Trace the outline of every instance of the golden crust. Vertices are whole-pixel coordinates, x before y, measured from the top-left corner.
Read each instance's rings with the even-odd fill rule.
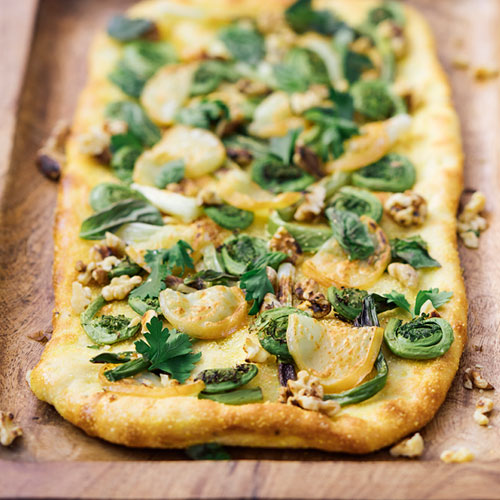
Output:
[[[86,259],[91,243],[78,239],[80,221],[89,214],[88,193],[94,184],[111,179],[108,170],[78,154],[73,138],[68,145],[69,161],[60,186],[55,232],[54,288],[55,292],[54,333],[31,377],[31,387],[36,396],[53,405],[62,416],[89,434],[113,442],[135,447],[165,447],[178,448],[210,441],[229,445],[310,448],[353,453],[365,453],[388,445],[424,426],[433,416],[443,401],[456,371],[466,339],[466,319],[467,305],[456,246],[455,215],[462,186],[462,154],[458,121],[451,103],[450,89],[436,56],[433,38],[425,20],[413,9],[407,7],[409,53],[401,68],[402,74],[413,89],[418,108],[414,115],[411,140],[397,146],[417,163],[419,176],[415,190],[425,191],[431,215],[421,231],[431,248],[431,254],[442,263],[442,269],[422,274],[421,288],[437,287],[455,292],[452,301],[442,309],[442,315],[453,325],[456,341],[444,356],[432,361],[417,362],[399,359],[387,354],[390,374],[386,387],[373,398],[364,403],[345,408],[332,419],[317,413],[275,403],[230,406],[188,397],[176,398],[141,397],[103,392],[98,380],[98,368],[87,361],[94,351],[86,349],[87,340],[81,330],[78,317],[70,311],[71,284],[74,279],[73,262]],[[102,57],[112,59],[114,54],[98,55],[102,38],[97,40],[91,56],[91,79],[80,100],[73,130],[83,130],[101,117],[103,105],[113,91],[104,83]],[[337,6],[343,15],[355,17],[367,8],[371,0],[346,1],[331,0],[322,3]],[[218,2],[219,12],[230,9],[231,15],[255,10],[254,0],[223,0]],[[162,0],[151,0],[133,8],[138,13],[161,4]],[[388,221],[384,228],[390,237],[397,236],[400,229]],[[207,7],[207,0],[181,0],[183,4]],[[277,9],[290,2],[283,0],[266,1]]]

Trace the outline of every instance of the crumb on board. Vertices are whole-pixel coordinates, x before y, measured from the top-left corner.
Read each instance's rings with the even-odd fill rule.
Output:
[[[495,66],[479,66],[474,69],[474,76],[477,81],[485,81],[490,79],[495,78],[500,74],[500,69]]]
[[[466,447],[462,447],[455,450],[445,450],[441,453],[440,458],[443,462],[448,463],[463,463],[472,461],[475,458],[473,453]]]
[[[454,68],[461,70],[465,70],[469,68],[469,61],[464,57],[460,56],[456,56],[452,61],[452,64]]]
[[[463,386],[467,389],[471,390],[475,388],[483,390],[495,390],[491,383],[486,380],[481,373],[480,368],[475,367],[475,369],[470,368],[470,367],[465,370],[463,377]]]
[[[0,444],[3,446],[7,446],[11,445],[16,438],[22,436],[23,433],[21,427],[15,424],[13,414],[2,411],[0,411]]]
[[[411,437],[403,440],[391,448],[390,451],[391,456],[400,457],[415,458],[421,456],[424,450],[424,441],[420,433],[417,432]]]
[[[476,408],[473,417],[475,422],[479,425],[484,426],[488,426],[489,422],[489,418],[488,414],[493,410],[494,406],[494,402],[491,398],[481,397],[476,403]]]

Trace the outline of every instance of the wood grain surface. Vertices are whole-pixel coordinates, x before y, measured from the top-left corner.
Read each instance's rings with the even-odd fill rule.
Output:
[[[500,389],[499,336],[500,302],[495,294],[500,287],[498,194],[500,190],[499,148],[500,88],[498,79],[476,82],[472,70],[480,66],[497,66],[500,62],[500,3],[496,0],[410,0],[427,16],[437,37],[439,54],[452,83],[456,105],[461,118],[466,156],[465,187],[485,191],[490,228],[482,237],[479,251],[460,248],[469,301],[469,341],[458,375],[446,401],[434,420],[423,431],[427,451],[419,462],[392,459],[386,451],[361,458],[306,450],[285,450],[233,449],[231,455],[240,461],[189,463],[182,452],[128,449],[90,438],[58,416],[53,408],[34,399],[25,382],[26,372],[36,363],[44,346],[26,337],[29,333],[50,327],[52,306],[51,270],[52,260],[52,221],[57,186],[40,175],[33,164],[37,150],[58,118],[70,119],[79,93],[86,79],[85,57],[93,34],[104,27],[110,15],[125,8],[132,0],[40,0],[34,29],[37,0],[0,0],[0,46],[7,49],[0,52],[0,303],[0,410],[13,411],[25,434],[10,448],[0,448],[0,497],[161,498],[478,498],[498,498],[500,478],[500,419],[494,411],[490,428],[479,427],[473,420],[474,405],[481,393],[464,389],[460,379],[464,368],[478,364],[487,378]],[[476,453],[476,462],[460,465],[445,465],[438,460],[442,450],[465,445]],[[470,69],[456,69],[453,62],[461,58],[470,62]]]

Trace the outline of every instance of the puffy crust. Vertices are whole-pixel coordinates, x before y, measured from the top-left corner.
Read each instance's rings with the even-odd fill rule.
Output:
[[[453,300],[440,311],[454,328],[455,342],[443,357],[433,361],[417,362],[398,359],[387,353],[390,373],[387,387],[368,402],[344,408],[333,420],[317,413],[275,403],[229,406],[190,397],[176,398],[157,398],[132,396],[103,391],[98,381],[98,368],[87,361],[93,353],[85,347],[88,342],[80,328],[78,318],[70,312],[70,290],[74,275],[71,262],[85,259],[91,243],[77,239],[80,221],[91,212],[86,200],[92,185],[111,179],[108,170],[78,154],[74,139],[69,142],[69,162],[61,183],[55,229],[54,287],[55,291],[54,334],[31,376],[31,387],[37,397],[52,404],[62,416],[91,435],[133,447],[180,447],[210,441],[231,445],[315,448],[354,453],[365,453],[388,445],[424,426],[433,416],[443,401],[456,371],[466,338],[466,318],[467,306],[456,246],[455,215],[462,186],[462,154],[458,121],[451,103],[449,86],[435,54],[435,45],[429,29],[421,14],[407,6],[409,53],[401,68],[404,77],[413,85],[419,107],[416,111],[412,131],[415,141],[399,144],[397,148],[419,162],[419,177],[416,188],[431,179],[425,187],[426,197],[429,203],[429,217],[421,233],[429,241],[432,255],[442,263],[442,269],[422,275],[421,287],[433,286],[454,290]],[[98,46],[104,42],[100,36],[91,55],[91,81],[80,99],[74,130],[83,130],[102,116],[102,103],[116,92],[107,87],[96,63],[104,57],[98,54]],[[323,4],[333,5],[346,17],[359,19],[361,12],[372,4],[372,0],[357,1],[325,0]],[[225,11],[236,14],[255,12],[254,0],[223,0],[218,3],[218,15]],[[162,4],[162,0],[150,0],[133,8],[138,15]],[[207,8],[209,0],[177,0],[182,3]],[[400,233],[389,221],[385,228],[390,238]],[[290,2],[283,0],[271,0],[265,4],[278,8]]]

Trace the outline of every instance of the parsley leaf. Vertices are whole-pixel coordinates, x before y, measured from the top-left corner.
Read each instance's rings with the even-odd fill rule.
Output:
[[[247,270],[258,268],[265,267],[269,266],[275,269],[289,256],[282,252],[276,251],[278,252],[269,252],[259,257],[252,263],[248,266]]]
[[[441,267],[440,263],[430,256],[427,249],[427,244],[420,236],[410,237],[411,238],[401,239],[396,238],[390,241],[392,258],[393,261],[407,263],[416,269],[437,267]]]
[[[453,294],[452,292],[445,292],[447,291],[440,292],[438,288],[433,288],[426,290],[420,290],[417,295],[416,298],[414,310],[416,317],[420,314],[421,309],[423,305],[427,300],[431,301],[435,309],[436,309],[448,302],[452,298]]]
[[[180,240],[169,249],[147,250],[145,257],[145,261],[151,269],[151,273],[144,283],[130,293],[130,297],[136,297],[142,299],[158,297],[161,291],[166,288],[165,279],[168,275],[172,274],[174,270],[184,273],[186,268],[194,269],[194,264],[192,259],[188,252],[193,250],[191,246],[183,240]]]
[[[409,303],[404,295],[394,290],[387,294],[382,295],[388,299],[389,303],[393,303],[397,305],[399,307],[407,311],[407,312],[411,312]]]
[[[257,314],[265,296],[268,293],[274,293],[274,289],[270,281],[269,281],[265,267],[261,267],[252,269],[246,272],[241,276],[240,285],[241,289],[245,290],[245,298],[247,302],[254,301],[249,313],[251,315]]]
[[[149,371],[159,371],[167,373],[183,384],[189,376],[195,365],[201,358],[201,353],[193,354],[191,340],[188,335],[164,328],[161,320],[154,316],[147,325],[148,331],[144,336],[145,340],[140,340],[135,343],[136,351],[150,362]]]

